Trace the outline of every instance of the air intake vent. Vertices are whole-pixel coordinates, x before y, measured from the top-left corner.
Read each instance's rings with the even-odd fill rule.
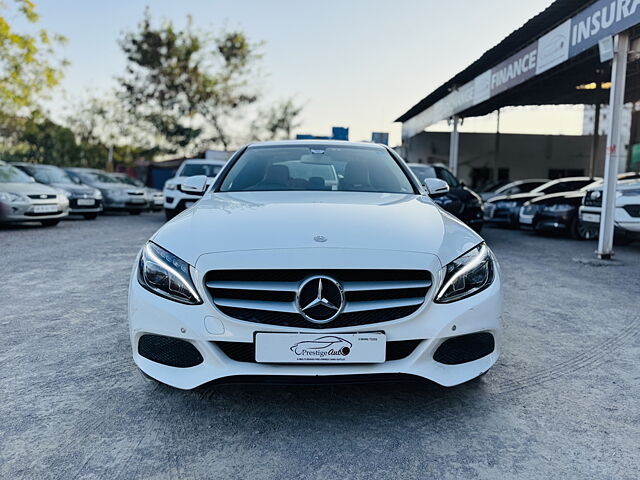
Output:
[[[335,328],[380,323],[405,317],[417,311],[423,303],[431,285],[431,275],[425,270],[220,270],[209,272],[206,277],[206,284],[217,308],[227,315],[237,319],[257,323],[303,328]],[[307,279],[317,276],[325,277],[340,285],[344,292],[344,301],[340,315],[326,323],[314,323],[300,314],[295,295]],[[333,303],[339,303],[339,299],[333,298]]]

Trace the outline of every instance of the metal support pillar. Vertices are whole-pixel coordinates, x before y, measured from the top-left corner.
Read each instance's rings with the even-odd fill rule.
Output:
[[[595,177],[595,165],[596,157],[598,152],[599,138],[600,109],[600,103],[597,99],[595,105],[594,118],[594,131],[592,139],[591,151],[588,174],[591,178]],[[600,82],[598,82],[597,90],[600,91]]]
[[[600,259],[610,259],[613,255],[613,244],[616,190],[616,185],[620,155],[622,150],[620,143],[621,137],[620,126],[624,100],[627,61],[629,46],[629,32],[620,32],[615,38],[609,106],[608,133],[605,161],[604,180],[604,190],[601,214],[597,255]]]
[[[449,166],[453,174],[457,176],[458,172],[459,142],[459,135],[458,128],[459,116],[455,114],[451,119],[453,126],[450,138]]]

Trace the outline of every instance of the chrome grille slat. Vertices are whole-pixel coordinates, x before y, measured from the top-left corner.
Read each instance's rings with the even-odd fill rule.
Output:
[[[404,318],[418,310],[424,302],[432,285],[432,276],[427,270],[414,270],[320,269],[275,269],[269,270],[247,269],[243,270],[220,270],[207,272],[204,282],[211,295],[214,305],[223,313],[233,318],[250,322],[299,328],[339,328],[347,326],[366,325]],[[314,323],[300,314],[296,301],[296,294],[305,281],[316,276],[324,276],[336,281],[344,288],[344,308],[338,316],[325,324]],[[307,294],[306,302],[311,301]]]
[[[344,313],[359,312],[364,311],[385,309],[417,305],[421,305],[424,301],[424,297],[417,297],[415,298],[389,299],[387,300],[361,301],[351,302],[347,301],[345,306]]]
[[[278,291],[287,291],[294,292],[298,289],[299,282],[264,282],[246,281],[248,282],[240,281],[210,281],[205,283],[208,288],[234,289],[241,290],[255,290]]]
[[[389,290],[421,288],[427,288],[431,286],[431,281],[404,281],[400,282],[382,281],[361,281],[357,282],[343,282],[342,284],[345,292],[356,291],[366,291]]]
[[[268,301],[252,300],[220,298],[216,298],[215,302],[217,306],[239,308],[270,311],[277,312],[282,312],[293,313],[297,312],[295,305],[291,302],[272,302]]]

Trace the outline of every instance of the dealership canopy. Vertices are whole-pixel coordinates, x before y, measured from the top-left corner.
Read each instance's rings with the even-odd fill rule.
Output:
[[[608,92],[590,87],[591,85],[610,81],[611,67],[609,63],[601,63],[598,47],[598,41],[630,28],[632,45],[640,36],[640,0],[602,0],[594,1],[558,0],[487,52],[475,62],[421,100],[395,121],[402,122],[402,138],[412,137],[431,125],[456,115],[463,117],[481,116],[506,106],[608,103]],[[635,61],[627,71],[625,99],[630,102],[640,99],[640,66]]]
[[[621,113],[624,101],[633,102],[640,100],[640,0],[557,0],[545,10],[510,35],[471,65],[424,98],[396,120],[402,123],[403,141],[417,135],[430,125],[446,119],[452,119],[450,166],[457,173],[458,155],[458,124],[460,118],[484,115],[505,106],[573,104],[610,104],[605,165],[605,185],[597,255],[601,258],[612,258],[616,189],[616,176],[621,159],[620,136]],[[608,80],[611,89],[608,93],[602,85]]]

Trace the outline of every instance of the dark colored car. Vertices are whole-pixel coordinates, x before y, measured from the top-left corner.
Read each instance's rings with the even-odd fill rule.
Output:
[[[521,193],[527,193],[540,186],[550,181],[549,179],[525,179],[511,182],[499,182],[496,187],[493,187],[489,189],[485,189],[480,195],[484,202],[490,199],[499,195],[511,195]]]
[[[443,180],[448,184],[450,189],[448,193],[440,197],[432,199],[433,201],[468,225],[477,232],[481,231],[484,222],[483,217],[483,205],[480,196],[467,187],[455,177],[452,172],[442,165],[432,165],[413,163],[406,164],[423,185],[426,178],[437,178]]]
[[[37,182],[51,186],[63,191],[69,200],[69,214],[81,215],[88,220],[95,219],[102,210],[102,195],[100,190],[84,184],[72,178],[66,171],[59,167],[51,165],[25,163],[21,162],[11,164],[34,178]]]
[[[496,196],[485,203],[485,214],[484,218],[486,222],[493,224],[515,227],[519,227],[519,215],[521,207],[527,202],[542,196],[556,193],[576,191],[600,179],[597,178],[583,177],[568,177],[550,181],[526,193]]]
[[[115,179],[105,172],[97,169],[83,168],[66,168],[65,170],[71,177],[100,190],[103,196],[103,209],[106,211],[123,211],[128,212],[133,215],[140,213],[148,208],[146,193],[144,189],[122,183]]]

